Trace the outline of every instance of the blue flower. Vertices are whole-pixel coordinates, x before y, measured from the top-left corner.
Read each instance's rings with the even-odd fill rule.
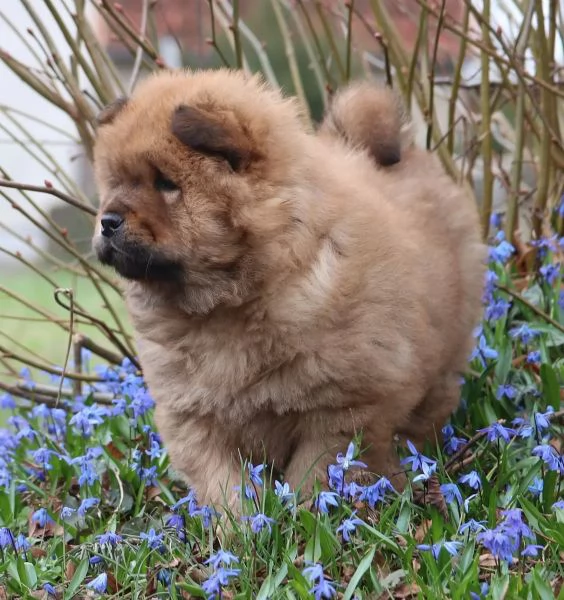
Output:
[[[245,483],[242,493],[246,499],[250,500],[255,499],[256,499],[256,494],[255,489],[250,485]],[[241,492],[241,486],[235,486],[234,489],[239,490],[240,494]]]
[[[185,523],[184,516],[177,514],[172,513],[167,519],[165,523],[166,527],[170,527],[175,529],[178,536],[181,541],[186,541],[185,528]]]
[[[444,497],[446,502],[450,504],[456,500],[460,506],[463,502],[462,496],[459,489],[457,485],[453,483],[446,483],[440,485],[440,489]]]
[[[422,473],[413,478],[413,482],[428,481],[432,477],[436,470],[437,465],[434,461],[432,464],[422,463],[421,466]]]
[[[425,544],[417,545],[417,548],[422,551],[430,551],[435,559],[438,559],[440,552],[443,548],[452,556],[457,556],[461,547],[463,546],[463,543],[458,541],[440,541],[431,545]]]
[[[75,429],[79,433],[86,438],[90,437],[93,433],[94,427],[103,423],[106,416],[108,416],[108,411],[103,407],[93,405],[91,406],[85,406],[71,418],[69,422]]]
[[[183,506],[188,505],[188,512],[191,517],[198,509],[195,493],[191,489],[188,494],[184,497],[177,501],[172,507],[173,511],[177,511]]]
[[[344,472],[348,471],[352,467],[358,467],[365,468],[368,466],[363,462],[358,460],[354,460],[355,450],[355,446],[353,442],[350,442],[345,455],[339,452],[336,458],[337,463]]]
[[[98,543],[102,546],[106,545],[109,546],[115,546],[119,543],[123,541],[123,537],[113,532],[106,532],[106,533],[96,536]]]
[[[3,394],[0,398],[0,409],[7,410],[12,410],[16,408],[16,404],[12,396],[8,394]]]
[[[521,554],[522,556],[531,557],[537,557],[540,550],[544,549],[542,545],[538,545],[532,544],[527,546],[522,550]]]
[[[147,390],[143,389],[139,389],[134,392],[133,398],[128,407],[133,411],[133,418],[132,420],[135,425],[138,419],[154,408],[154,401]]]
[[[532,538],[533,536],[531,530],[523,521],[523,511],[520,509],[511,509],[502,511],[503,520],[502,527],[516,537],[525,537]]]
[[[515,551],[518,547],[518,541],[516,538],[499,528],[487,529],[484,531],[477,534],[476,539],[496,558],[507,562],[511,562]]]
[[[32,514],[31,520],[40,526],[38,527],[45,528],[48,523],[54,523],[53,519],[50,516],[45,508],[40,508]]]
[[[518,427],[517,432],[518,436],[524,439],[530,438],[534,432],[533,428],[526,420],[521,417],[517,417],[512,420],[512,424]]]
[[[484,304],[489,304],[494,302],[494,294],[496,289],[496,285],[499,279],[495,271],[487,270],[485,278],[484,287],[484,292],[482,300]]]
[[[152,440],[150,449],[145,451],[145,454],[149,456],[151,460],[154,460],[160,458],[162,454],[162,449],[160,445],[156,440]]]
[[[165,548],[162,542],[163,538],[163,534],[161,533],[157,534],[153,528],[149,528],[151,529],[146,533],[141,531],[140,537],[142,540],[146,540],[150,549],[157,550],[161,550]]]
[[[0,527],[0,550],[11,546],[14,544],[13,536],[9,528],[5,527]]]
[[[487,597],[489,590],[489,583],[485,582],[481,584],[480,589],[480,593],[470,592],[470,596],[471,600],[482,600],[482,599]]]
[[[495,299],[490,303],[489,303],[485,310],[485,319],[490,323],[494,323],[499,320],[505,317],[511,307],[511,303],[509,301],[502,299]]]
[[[473,533],[480,531],[484,531],[486,528],[484,525],[485,521],[477,521],[473,519],[469,519],[468,521],[460,525],[459,529],[459,533],[461,534],[468,530]]]
[[[552,511],[560,510],[564,510],[564,500],[559,500],[552,504],[552,508],[551,506]]]
[[[512,436],[516,435],[516,431],[512,429],[504,427],[504,426],[497,422],[495,422],[488,426],[488,427],[477,430],[480,433],[486,433],[487,440],[492,443],[497,441],[501,439],[506,442],[509,442]]]
[[[311,589],[309,590],[314,596],[315,600],[319,600],[322,598],[331,598],[336,595],[336,590],[333,583],[326,579],[324,574],[322,565],[318,563],[315,563],[303,569],[302,574],[313,584]]]
[[[344,472],[340,465],[335,464],[331,464],[327,467],[329,487],[340,492],[344,489],[345,483],[345,479]]]
[[[553,406],[549,406],[546,412],[542,413],[538,412],[534,414],[534,418],[535,424],[537,429],[540,434],[544,433],[550,426],[550,420],[551,416],[554,412]]]
[[[491,214],[490,221],[491,227],[497,229],[501,229],[503,220],[502,218],[502,214],[498,212],[496,212]]]
[[[43,585],[43,589],[48,595],[56,597],[57,595],[56,589],[54,587],[51,583],[46,583],[44,584]]]
[[[374,508],[376,504],[384,499],[386,492],[391,492],[395,491],[389,480],[385,477],[380,477],[380,479],[372,485],[361,488],[361,492],[359,498],[362,501],[366,501],[371,508]]]
[[[70,507],[64,506],[61,510],[60,514],[61,518],[61,519],[65,521],[70,519],[75,514],[76,510]]]
[[[531,485],[528,486],[528,490],[534,495],[532,496],[538,497],[542,494],[544,483],[544,482],[541,478],[535,477]]]
[[[55,453],[51,450],[46,448],[40,448],[31,452],[32,458],[35,464],[40,465],[45,471],[53,469],[53,467],[50,462],[52,457]]]
[[[496,397],[499,401],[503,398],[512,399],[516,398],[517,394],[517,390],[513,386],[509,384],[502,384],[498,386],[496,393]]]
[[[157,466],[152,466],[148,468],[141,468],[141,478],[144,483],[148,486],[157,486]]]
[[[23,534],[19,534],[16,539],[15,541],[16,549],[18,552],[25,552],[30,549],[31,545]]]
[[[345,483],[342,493],[342,497],[352,502],[360,498],[361,494],[366,490],[365,486],[359,485],[354,480],[349,483]]]
[[[551,471],[558,471],[562,468],[561,463],[561,458],[553,447],[547,444],[537,445],[532,451],[532,454],[542,459],[543,461]]]
[[[83,499],[77,511],[81,517],[85,517],[88,510],[99,504],[100,500],[97,498],[92,497]]]
[[[72,464],[78,464],[80,468],[80,473],[79,477],[78,482],[80,486],[87,485],[91,485],[99,480],[99,476],[92,461],[86,455],[73,458],[71,461]]]
[[[472,489],[476,490],[481,487],[481,480],[478,474],[474,469],[468,473],[464,475],[459,478],[459,482],[469,485]]]
[[[263,486],[263,482],[261,474],[264,469],[264,465],[262,464],[255,466],[248,464],[249,477],[252,483],[259,486]]]
[[[170,570],[168,569],[159,569],[158,573],[157,574],[157,579],[160,583],[166,587],[169,587],[171,583],[172,579],[172,575]]]
[[[350,539],[350,534],[355,532],[358,526],[361,526],[365,524],[361,519],[355,516],[357,511],[356,510],[351,513],[351,516],[343,520],[341,524],[337,529],[337,533],[342,533],[343,539],[348,542]]]
[[[95,591],[96,593],[101,594],[105,593],[107,586],[107,573],[102,573],[89,582],[86,587]]]
[[[523,324],[516,328],[510,329],[509,333],[512,338],[521,340],[523,344],[528,344],[536,337],[540,335],[540,332],[531,328],[528,324]]]
[[[241,520],[248,520],[251,524],[251,528],[252,532],[256,534],[263,530],[266,526],[270,534],[272,530],[271,524],[275,523],[276,521],[262,513],[258,513],[252,516],[243,516]]]
[[[463,447],[467,440],[466,438],[457,437],[453,435],[445,440],[444,449],[447,455],[451,455],[458,451],[459,449]]]
[[[215,569],[216,569],[222,566],[230,566],[228,565],[239,563],[239,558],[235,555],[227,551],[221,549],[216,553],[211,555],[205,562],[205,564],[209,564]]]
[[[470,361],[471,361],[477,358],[480,362],[483,368],[486,368],[487,365],[486,360],[491,359],[498,359],[498,352],[492,348],[488,347],[486,339],[484,335],[480,335],[479,338],[477,347],[473,351],[470,357]]]
[[[541,360],[541,352],[539,351],[531,351],[527,354],[526,361],[529,364],[535,364],[540,362]]]
[[[503,232],[499,232],[496,238],[501,240],[497,246],[489,248],[489,261],[503,264],[506,263],[515,251],[515,247],[499,235]]]
[[[275,481],[275,494],[280,500],[283,504],[290,503],[293,499],[295,495],[290,489],[289,485],[286,481],[283,485],[279,481]]]
[[[214,571],[208,579],[202,583],[202,588],[208,600],[213,600],[221,595],[221,587],[229,584],[231,579],[237,577],[240,573],[240,569],[228,569],[223,567]]]
[[[315,507],[322,513],[327,514],[329,511],[329,506],[338,507],[338,502],[339,496],[335,492],[325,491],[321,491],[318,496],[315,503]]]
[[[407,444],[411,455],[401,460],[401,465],[411,464],[411,470],[414,471],[422,470],[424,464],[430,466],[434,465],[436,468],[436,462],[420,453],[411,441],[407,440]]]
[[[540,274],[541,274],[548,285],[552,286],[558,278],[561,271],[561,266],[559,262],[555,264],[549,264],[542,266],[539,270]]]

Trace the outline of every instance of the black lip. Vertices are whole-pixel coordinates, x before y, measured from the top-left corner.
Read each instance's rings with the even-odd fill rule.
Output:
[[[98,236],[94,243],[94,249],[98,259],[102,264],[113,267],[123,278],[138,281],[178,281],[183,278],[184,272],[181,264],[176,260],[169,258],[160,251],[149,247],[136,241],[126,241],[120,236],[109,238]]]

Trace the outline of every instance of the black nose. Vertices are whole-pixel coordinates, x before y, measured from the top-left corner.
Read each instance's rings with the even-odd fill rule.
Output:
[[[124,221],[123,217],[115,213],[105,213],[101,218],[102,235],[106,237],[112,237],[116,232],[122,225]]]

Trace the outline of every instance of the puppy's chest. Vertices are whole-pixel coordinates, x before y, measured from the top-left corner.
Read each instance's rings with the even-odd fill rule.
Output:
[[[225,328],[221,331],[186,328],[180,340],[169,344],[158,343],[146,337],[139,340],[140,355],[151,392],[157,402],[174,410],[200,416],[212,415],[231,421],[245,421],[253,415],[264,411],[280,413],[305,409],[317,391],[323,388],[325,378],[314,354],[299,346],[298,340],[289,335],[283,336],[274,331],[247,332]]]

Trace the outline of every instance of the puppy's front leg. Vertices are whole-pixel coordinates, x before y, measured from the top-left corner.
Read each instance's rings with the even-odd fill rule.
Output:
[[[285,479],[293,489],[300,489],[302,496],[308,496],[311,492],[316,479],[324,486],[327,484],[327,469],[329,465],[335,462],[337,453],[346,451],[349,441],[342,435],[326,436],[319,436],[310,431],[310,437],[304,437],[299,441],[285,470]]]
[[[210,418],[188,417],[184,414],[171,412],[157,404],[155,415],[156,424],[166,446],[173,466],[194,490],[199,504],[212,505],[218,507],[227,506],[236,513],[239,505],[239,494],[234,488],[241,485],[242,477],[239,458],[226,443],[225,437],[215,421]]]

